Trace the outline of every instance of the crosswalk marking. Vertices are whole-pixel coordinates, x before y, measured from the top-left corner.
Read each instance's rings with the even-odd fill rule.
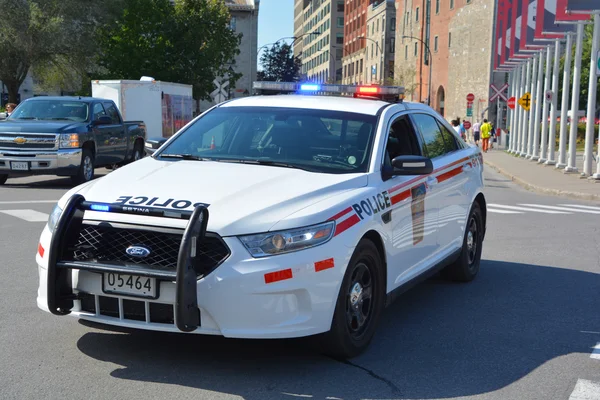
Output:
[[[528,211],[541,213],[552,214],[568,214],[567,212],[550,210],[546,210],[540,209],[530,208],[515,206],[511,206],[496,204],[489,204],[490,207],[494,208],[498,208],[511,210],[524,211]]]
[[[569,398],[569,400],[592,400],[600,398],[600,384],[589,380],[582,379],[578,379],[574,389]]]
[[[592,352],[590,356],[590,358],[595,359],[600,359],[600,342],[594,346],[594,347]]]
[[[0,205],[9,204],[32,204],[51,203],[56,203],[59,201],[57,200],[23,200],[21,201],[0,201]]]
[[[600,207],[587,206],[583,205],[567,204],[559,204],[559,206],[564,206],[578,208],[592,210],[600,211]]]
[[[0,210],[0,213],[6,214],[15,217],[22,219],[28,222],[46,222],[50,216],[48,214],[29,209],[18,209],[16,210]]]
[[[597,211],[585,209],[578,209],[565,207],[549,206],[545,205],[525,204],[520,204],[518,205],[525,206],[536,207],[555,210],[572,212],[576,212],[592,214],[600,214],[600,211]]]

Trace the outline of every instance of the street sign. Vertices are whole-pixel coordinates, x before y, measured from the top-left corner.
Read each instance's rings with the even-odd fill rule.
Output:
[[[467,111],[466,116],[471,117],[473,116],[472,109],[473,108],[468,108]]]
[[[528,92],[527,91],[518,101],[519,105],[526,111],[529,111],[531,107],[531,94]]]
[[[550,90],[545,93],[545,98],[546,102],[551,103],[553,98],[553,92]]]
[[[504,101],[507,101],[507,97],[504,95],[504,91],[508,88],[508,84],[505,83],[502,87],[498,89],[494,84],[491,84],[490,87],[495,93],[490,97],[489,101],[491,102],[495,100],[499,97]]]
[[[470,121],[465,121],[467,120],[463,121],[463,125],[466,130],[467,128],[467,130],[471,128],[471,124]]]
[[[223,102],[228,99],[228,94],[226,90],[225,90],[229,84],[229,80],[221,83],[216,79],[212,81],[216,88],[213,92],[209,93],[215,103],[219,103]]]
[[[468,102],[473,102],[475,98],[474,94],[470,93],[469,93],[466,98]]]
[[[515,109],[516,105],[516,99],[513,95],[513,97],[509,98],[507,104],[510,109]]]

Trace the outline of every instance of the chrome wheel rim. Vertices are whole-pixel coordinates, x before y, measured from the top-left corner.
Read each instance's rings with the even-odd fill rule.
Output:
[[[84,178],[88,181],[91,180],[93,173],[92,159],[88,156],[86,156],[84,160],[83,169]]]
[[[139,150],[135,150],[134,155],[134,161],[139,161],[137,160],[141,159],[141,152]]]
[[[351,280],[346,298],[346,324],[351,335],[356,338],[362,336],[366,330],[370,322],[373,311],[373,279],[371,271],[367,265],[363,262],[358,262],[352,271]]]

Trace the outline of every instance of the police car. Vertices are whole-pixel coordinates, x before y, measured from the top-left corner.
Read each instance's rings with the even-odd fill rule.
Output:
[[[486,203],[483,192],[482,157],[479,149],[463,142],[441,116],[426,105],[402,102],[403,88],[396,87],[254,82],[256,90],[286,93],[242,98],[219,104],[193,120],[165,143],[153,155],[69,191],[57,203],[41,235],[36,258],[39,274],[38,307],[55,315],[69,315],[103,324],[159,331],[220,335],[231,338],[288,338],[317,335],[331,355],[352,358],[367,349],[384,308],[397,295],[419,281],[439,271],[449,279],[470,282],[478,273],[486,223]]]

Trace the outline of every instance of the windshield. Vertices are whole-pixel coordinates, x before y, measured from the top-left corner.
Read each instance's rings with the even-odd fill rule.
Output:
[[[376,116],[324,110],[314,110],[287,108],[250,107],[219,107],[208,113],[184,131],[157,156],[166,160],[178,156],[190,159],[203,159],[226,162],[244,162],[298,168],[316,172],[337,173],[355,173],[367,171],[376,122]]]
[[[12,115],[7,119],[46,120],[64,120],[82,122],[88,120],[88,103],[63,100],[33,100],[24,102],[18,106]]]

